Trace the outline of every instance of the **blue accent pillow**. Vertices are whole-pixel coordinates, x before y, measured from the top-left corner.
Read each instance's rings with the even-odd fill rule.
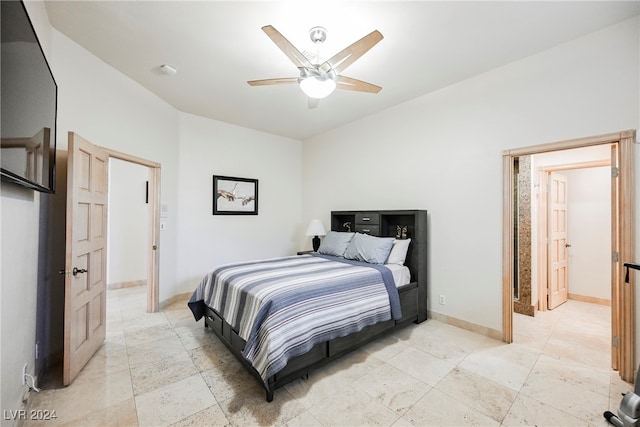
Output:
[[[349,244],[344,254],[344,258],[376,264],[384,264],[389,256],[391,250],[395,239],[393,238],[384,238],[376,237],[360,233],[357,232]]]
[[[351,241],[355,233],[351,232],[341,232],[329,231],[323,239],[318,250],[319,254],[329,255],[343,257],[346,249]]]

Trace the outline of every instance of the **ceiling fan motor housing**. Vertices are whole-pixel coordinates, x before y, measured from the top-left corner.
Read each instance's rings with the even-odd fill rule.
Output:
[[[326,39],[327,35],[327,31],[324,27],[318,26],[317,26],[310,29],[309,33],[311,41],[315,44],[316,43],[323,43]]]

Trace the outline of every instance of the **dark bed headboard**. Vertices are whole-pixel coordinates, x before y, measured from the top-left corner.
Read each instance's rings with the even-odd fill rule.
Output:
[[[428,210],[384,210],[378,211],[367,210],[363,211],[331,211],[331,231],[345,231],[360,232],[380,237],[396,237],[398,225],[401,229],[406,226],[407,237],[412,239],[405,263],[411,273],[412,281],[417,283],[419,290],[419,321],[425,320],[427,316],[428,260]]]

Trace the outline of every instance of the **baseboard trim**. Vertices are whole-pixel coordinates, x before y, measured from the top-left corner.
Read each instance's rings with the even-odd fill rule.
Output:
[[[187,293],[183,293],[175,295],[165,300],[160,302],[159,307],[159,311],[161,311],[168,306],[175,303],[180,301],[186,299],[188,300],[192,293],[188,292]]]
[[[596,304],[611,307],[611,300],[609,299],[594,297],[571,293],[568,293],[568,299],[584,302]]]
[[[145,279],[143,280],[129,281],[123,282],[111,283],[107,285],[107,290],[112,290],[126,288],[142,286],[147,286],[147,280]]]
[[[475,324],[471,322],[460,319],[437,312],[429,311],[428,313],[428,317],[459,328],[463,329],[498,340],[502,341],[503,335],[501,331]]]

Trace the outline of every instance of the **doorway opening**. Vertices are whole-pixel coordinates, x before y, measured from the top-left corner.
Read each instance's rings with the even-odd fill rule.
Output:
[[[135,235],[143,254],[139,260],[144,263],[146,272],[141,273],[139,268],[134,268],[132,274],[144,275],[147,290],[146,311],[150,313],[159,311],[159,277],[158,250],[160,223],[160,164],[124,153],[109,149],[101,148],[107,153],[109,160],[109,169],[116,165],[121,173],[127,173],[139,176],[146,173],[146,180],[144,188],[140,188],[140,199],[144,198],[145,206],[142,210],[148,213],[138,215],[147,217],[138,219],[137,225],[146,227],[146,230],[134,230]],[[115,278],[109,282],[114,282],[116,286],[132,284],[130,280],[122,280]],[[107,233],[109,241],[115,240],[109,227]],[[113,264],[109,259],[107,264],[110,270]],[[110,183],[113,178],[109,177]]]
[[[515,158],[531,155],[591,146],[610,145],[612,173],[611,189],[611,302],[612,322],[611,326],[612,346],[612,369],[619,370],[622,380],[633,382],[635,367],[634,351],[635,343],[635,330],[634,326],[635,308],[635,299],[632,285],[623,287],[623,262],[634,259],[635,238],[634,229],[634,154],[635,130],[621,132],[508,150],[503,153],[503,302],[503,340],[509,343],[513,341],[514,283],[514,262],[516,250],[514,246],[516,223],[514,187],[516,180]]]

